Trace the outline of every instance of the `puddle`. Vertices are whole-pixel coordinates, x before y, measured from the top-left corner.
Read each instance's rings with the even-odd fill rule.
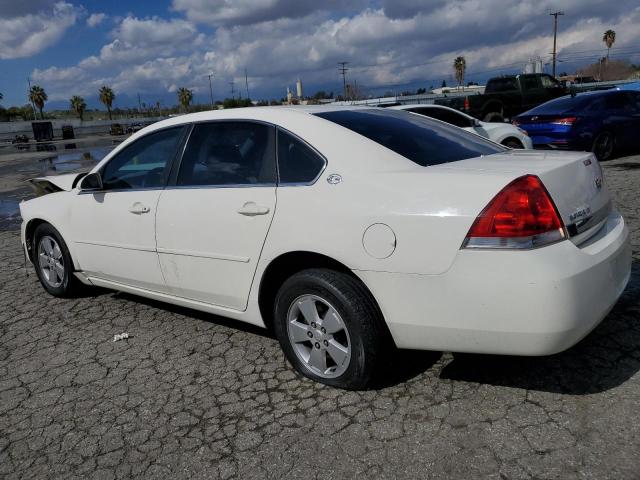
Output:
[[[76,151],[63,150],[59,153],[43,158],[21,158],[8,164],[0,166],[0,184],[2,188],[0,192],[0,230],[14,229],[19,228],[21,220],[19,213],[19,202],[32,197],[33,193],[30,187],[26,184],[27,180],[38,176],[64,174],[68,173],[88,171],[116,146],[108,146],[75,150]]]

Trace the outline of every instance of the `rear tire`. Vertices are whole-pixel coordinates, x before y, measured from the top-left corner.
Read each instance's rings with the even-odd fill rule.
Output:
[[[72,297],[81,293],[85,286],[73,275],[73,263],[66,244],[57,230],[49,224],[43,223],[36,228],[33,237],[33,264],[41,284],[48,293],[56,297]]]
[[[357,279],[346,273],[320,268],[305,270],[295,274],[284,282],[277,294],[274,309],[274,330],[287,359],[301,375],[321,383],[340,388],[354,390],[366,388],[381,372],[385,365],[383,357],[393,349],[381,315],[371,295]]]
[[[615,150],[615,139],[613,135],[609,132],[602,132],[598,134],[594,140],[592,147],[592,151],[595,155],[598,161],[604,161],[608,160],[612,158]]]

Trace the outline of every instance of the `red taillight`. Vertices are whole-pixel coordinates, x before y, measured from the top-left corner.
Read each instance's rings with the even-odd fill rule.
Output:
[[[574,124],[577,119],[576,117],[563,117],[565,118],[560,118],[552,120],[550,123],[552,124],[561,125],[565,125],[570,126]]]
[[[463,107],[465,111],[469,111],[470,107],[469,97],[465,97],[463,105]]]
[[[533,175],[526,175],[515,180],[500,191],[477,217],[468,233],[462,248],[533,248],[557,241],[565,238],[564,226],[555,206],[549,194],[538,177]]]

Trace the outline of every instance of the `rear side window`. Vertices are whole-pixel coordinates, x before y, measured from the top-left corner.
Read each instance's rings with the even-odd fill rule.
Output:
[[[534,76],[531,77],[525,76],[520,79],[522,86],[523,90],[530,90],[539,88],[538,78]]]
[[[255,122],[222,122],[201,123],[194,126],[184,153],[177,180],[177,185],[186,186],[215,186],[275,184],[276,171],[275,160],[275,128]]]
[[[325,165],[325,160],[311,148],[303,142],[294,136],[282,130],[278,129],[278,153],[279,183],[284,184],[304,184],[313,182],[321,172]]]
[[[486,92],[500,92],[505,91],[518,90],[518,86],[515,78],[497,78],[489,81],[486,88]]]
[[[374,109],[365,109],[361,110],[344,110],[320,113],[315,115],[340,125],[361,135],[399,154],[421,166],[428,166],[457,161],[506,151],[506,149],[477,135],[446,124],[439,123],[424,117],[406,112]]]

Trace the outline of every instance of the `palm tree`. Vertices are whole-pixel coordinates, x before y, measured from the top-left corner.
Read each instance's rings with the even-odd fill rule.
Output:
[[[605,43],[607,47],[607,64],[608,62],[609,56],[609,52],[615,42],[616,38],[616,32],[610,29],[606,31],[605,31],[602,39]]]
[[[44,120],[43,111],[44,105],[48,98],[47,94],[43,88],[37,85],[33,85],[30,89],[28,99],[40,110],[41,119]]]
[[[99,89],[99,93],[100,101],[106,106],[108,111],[109,119],[112,120],[112,115],[111,110],[113,102],[116,96],[112,89],[105,85]]]
[[[193,99],[193,92],[185,87],[180,87],[177,92],[179,102],[185,111],[187,110],[190,104]]]
[[[455,76],[459,86],[463,85],[465,73],[466,67],[466,61],[464,57],[460,56],[455,58],[453,65],[455,72]]]
[[[78,115],[81,121],[83,120],[83,115],[87,107],[86,103],[82,97],[74,95],[70,100],[71,109],[75,111]]]

